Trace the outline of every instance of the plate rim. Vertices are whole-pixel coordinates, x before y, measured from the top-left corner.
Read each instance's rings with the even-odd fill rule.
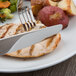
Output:
[[[39,70],[47,68],[55,65],[65,61],[66,60],[70,58],[75,55],[76,55],[76,52],[75,51],[71,53],[65,56],[64,56],[58,60],[57,60],[53,63],[52,64],[50,63],[46,64],[45,62],[45,64],[34,67],[26,69],[27,68],[16,68],[18,69],[15,68],[11,70],[9,69],[0,69],[0,73],[17,73],[30,72]]]

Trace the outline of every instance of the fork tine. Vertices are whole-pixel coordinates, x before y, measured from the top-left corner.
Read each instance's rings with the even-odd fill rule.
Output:
[[[20,21],[23,26],[26,32],[26,30],[27,30],[25,26],[25,24],[23,24],[20,14],[20,12],[18,12],[18,14]]]
[[[27,19],[28,17],[28,22],[30,27],[33,28],[33,26],[30,14],[29,13],[29,9],[28,7],[25,11],[26,13]]]
[[[30,23],[33,29],[36,25],[35,22],[35,21],[31,8],[28,8],[27,6],[28,13],[27,14],[30,19],[31,22]]]
[[[25,25],[26,24],[23,24],[21,17],[21,16],[23,12],[22,11],[21,13],[22,9],[19,9],[19,5],[17,5],[17,11],[20,21],[23,26],[26,32],[27,30],[27,29]],[[20,0],[18,0],[18,4],[20,4]],[[22,17],[24,17],[23,15]],[[22,8],[22,7],[21,6],[21,8]]]
[[[25,21],[26,25],[25,25],[27,29],[28,32],[32,27],[32,26],[29,15],[27,11],[26,7],[21,9],[23,10],[21,11],[22,13],[23,18]]]
[[[36,26],[35,20],[32,12],[31,8],[29,8],[29,13],[31,17],[31,21],[32,21],[34,26]]]
[[[28,24],[24,22],[24,24],[21,18],[21,14],[24,20],[25,21],[26,21],[25,16],[24,18],[22,6],[20,7],[19,7],[21,3],[21,0],[18,0],[17,8],[17,12],[21,23],[23,26],[25,30],[25,31],[29,31],[28,30],[26,25]]]
[[[31,30],[32,26],[30,16],[28,12],[27,7],[25,11],[25,12],[28,19],[28,21],[27,21]]]
[[[29,21],[27,17],[28,16],[24,16],[26,15],[24,8],[22,8],[20,12],[19,10],[19,16],[21,23],[23,26],[25,30],[25,31],[29,31],[30,29],[30,27],[28,21]],[[26,10],[26,7],[25,8]],[[24,22],[23,23],[23,21],[24,21]]]
[[[26,7],[21,7],[21,9],[18,9],[18,13],[21,24],[23,24],[25,30],[28,31],[35,27],[36,25],[35,21],[31,8],[28,7],[30,6],[24,6]],[[19,3],[18,2],[18,4],[19,4]],[[24,22],[23,23],[23,21],[24,21]]]
[[[25,21],[24,24],[25,22],[25,26],[27,29],[27,31],[29,31],[29,27],[30,29],[28,22],[28,18],[25,17],[27,17],[25,11],[23,7],[22,10],[22,14]],[[25,8],[26,10],[26,7]]]

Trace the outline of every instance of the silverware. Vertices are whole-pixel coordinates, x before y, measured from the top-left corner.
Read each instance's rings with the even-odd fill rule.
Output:
[[[52,36],[56,34],[62,30],[62,25],[60,24],[61,25],[57,25],[49,27],[48,27],[34,31],[31,31],[26,33],[22,33],[8,38],[4,38],[0,39],[0,55],[5,55],[3,54],[13,52],[20,49],[25,48],[39,42],[43,40],[48,37]]]
[[[17,10],[20,21],[26,31],[28,31],[35,27],[36,26],[36,22],[32,12],[31,5],[30,1],[26,1],[26,0],[25,1],[23,0],[24,2],[22,3],[27,2],[27,5],[22,4],[21,8],[20,6],[21,0],[18,0],[18,3]]]

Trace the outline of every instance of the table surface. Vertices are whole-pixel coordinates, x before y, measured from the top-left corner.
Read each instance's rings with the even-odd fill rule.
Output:
[[[15,73],[11,74],[6,74],[0,73],[0,76],[76,76],[76,55],[71,58],[67,60],[66,61],[51,67],[41,70],[32,72],[24,73],[17,73],[13,74]]]

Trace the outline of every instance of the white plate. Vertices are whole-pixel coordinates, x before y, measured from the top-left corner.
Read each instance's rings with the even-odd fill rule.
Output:
[[[59,45],[54,52],[51,53],[42,57],[29,59],[24,59],[14,58],[3,56],[0,57],[0,72],[24,72],[37,70],[42,69],[47,67],[52,66],[61,62],[71,57],[76,54],[76,16],[72,18],[71,17],[70,22],[68,28],[67,28],[61,32],[62,38],[62,39]],[[73,0],[75,1],[76,1],[76,0]],[[14,21],[16,21],[15,19]]]

